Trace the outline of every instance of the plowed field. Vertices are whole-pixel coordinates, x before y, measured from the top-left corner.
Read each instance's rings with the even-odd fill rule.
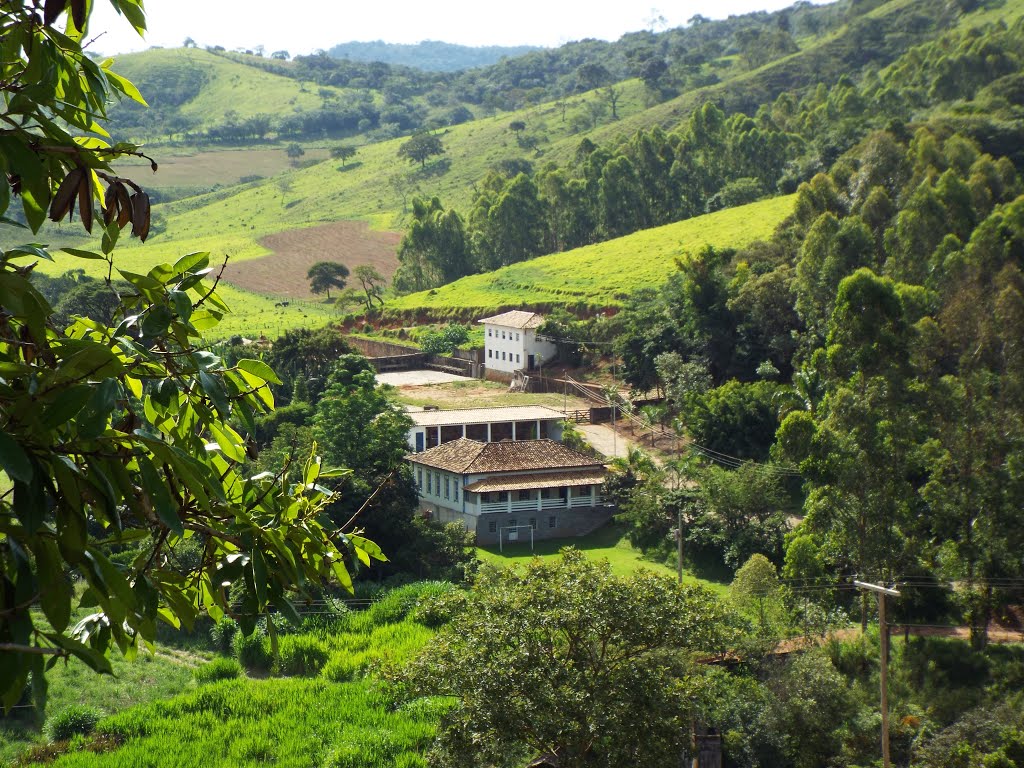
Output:
[[[260,244],[273,251],[272,255],[229,264],[223,277],[227,282],[244,289],[291,298],[312,298],[306,271],[314,264],[323,261],[341,262],[351,270],[360,265],[367,264],[373,266],[390,281],[398,265],[396,253],[401,237],[400,233],[370,230],[366,222],[352,221],[342,221],[324,225],[278,233],[260,239]],[[350,279],[350,286],[358,287],[358,282]]]

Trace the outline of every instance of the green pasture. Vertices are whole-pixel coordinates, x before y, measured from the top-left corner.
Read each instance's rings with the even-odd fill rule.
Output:
[[[320,109],[323,100],[319,93],[321,87],[265,71],[198,48],[168,48],[114,56],[114,70],[139,86],[144,99],[146,95],[145,82],[206,78],[196,97],[181,104],[179,113],[195,121],[194,130],[204,130],[223,123],[228,112],[233,111],[242,120],[258,114],[279,114]],[[346,98],[350,90],[325,85],[324,89],[340,99]]]
[[[52,715],[71,705],[88,705],[110,715],[130,707],[172,697],[190,685],[194,666],[204,661],[201,657],[161,648],[155,655],[143,651],[131,662],[115,652],[110,658],[114,675],[98,675],[76,659],[56,665],[47,675],[49,685],[47,714]],[[32,725],[35,721],[31,710],[19,708],[12,711],[12,716],[0,719],[0,765],[11,765],[16,757],[32,746],[45,743],[45,737]]]
[[[538,541],[531,550],[529,541],[510,545],[505,544],[501,553],[498,546],[476,547],[477,556],[481,561],[499,566],[527,562],[536,557],[547,559],[555,559],[564,547],[570,546],[581,551],[590,559],[607,560],[616,576],[627,576],[642,568],[663,575],[677,577],[676,567],[645,559],[642,552],[631,545],[622,529],[614,525],[607,525],[585,536],[569,540],[562,539]],[[721,596],[726,596],[729,585],[699,578],[684,570],[684,583],[701,585]]]
[[[485,274],[470,276],[430,291],[413,294],[393,300],[386,305],[388,313],[455,315],[469,311],[486,312],[515,307],[564,305],[597,308],[621,305],[631,292],[644,287],[657,287],[674,271],[676,259],[697,252],[706,245],[718,247],[740,247],[760,238],[766,238],[792,210],[794,196],[782,196],[639,232],[610,241],[522,262]]]

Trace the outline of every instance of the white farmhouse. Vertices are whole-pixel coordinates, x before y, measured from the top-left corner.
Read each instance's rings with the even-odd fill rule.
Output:
[[[544,322],[544,318],[536,313],[518,310],[514,310],[479,320],[485,326],[485,344],[486,356],[484,362],[488,369],[510,373],[521,370],[532,371],[540,367],[544,361],[553,360],[557,353],[557,346],[550,341],[538,339],[535,332]]]
[[[534,539],[556,538],[586,534],[607,522],[615,509],[605,504],[601,492],[606,470],[603,461],[583,454],[551,439],[481,443],[464,437],[421,452],[405,456],[412,466],[419,497],[420,509],[440,522],[459,522],[475,534],[479,545],[509,540],[523,530],[526,537],[532,527]]]

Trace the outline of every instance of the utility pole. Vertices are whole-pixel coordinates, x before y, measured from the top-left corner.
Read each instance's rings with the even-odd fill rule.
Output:
[[[883,768],[890,768],[889,722],[887,680],[889,648],[889,642],[888,627],[886,621],[886,596],[900,597],[900,592],[883,586],[854,580],[854,585],[860,588],[875,592],[878,597],[880,636],[880,689],[882,722],[881,731],[881,743],[883,763]]]
[[[677,576],[679,585],[683,584],[683,544],[682,521],[682,510],[681,506],[677,513],[677,529],[676,533],[677,539]]]

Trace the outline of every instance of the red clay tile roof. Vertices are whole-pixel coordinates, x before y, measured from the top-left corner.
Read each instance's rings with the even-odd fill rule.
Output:
[[[494,492],[529,489],[595,485],[603,483],[606,475],[604,468],[580,470],[576,472],[532,473],[528,474],[496,476],[480,479],[466,486],[464,490],[474,492]]]
[[[499,442],[486,443],[463,438],[414,454],[405,457],[415,463],[460,474],[576,468],[580,467],[601,468],[605,465],[602,461],[575,451],[560,443],[549,439],[517,441],[504,440]]]

